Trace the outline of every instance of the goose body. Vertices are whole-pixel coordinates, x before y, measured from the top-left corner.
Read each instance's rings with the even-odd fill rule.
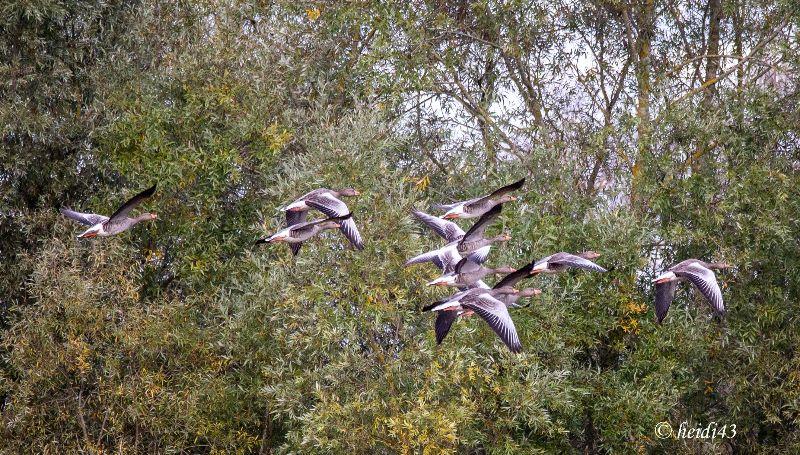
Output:
[[[530,274],[535,275],[540,273],[551,274],[555,274],[563,272],[571,268],[576,268],[599,272],[606,272],[607,270],[591,261],[601,255],[592,251],[588,251],[582,253],[574,254],[562,252],[551,255],[536,261],[531,269]]]
[[[470,230],[463,234],[461,230],[451,222],[444,221],[437,225],[424,217],[420,216],[421,212],[414,212],[416,216],[431,226],[437,226],[433,229],[450,242],[435,250],[423,253],[408,260],[405,264],[407,266],[418,263],[433,262],[441,269],[445,269],[446,265],[454,266],[466,256],[473,262],[477,264],[483,263],[488,255],[489,247],[496,242],[509,240],[510,236],[506,234],[490,238],[484,236],[487,226],[500,214],[501,206],[497,205],[486,213],[474,224]]]
[[[678,283],[688,281],[696,286],[717,315],[722,316],[726,313],[721,291],[713,270],[728,269],[730,265],[723,263],[709,263],[695,259],[688,259],[669,268],[653,280],[656,285],[656,314],[657,322],[661,323],[665,317],[673,300]]]
[[[344,217],[350,213],[349,207],[339,198],[343,196],[356,196],[360,194],[357,190],[350,188],[335,190],[321,188],[308,192],[285,207],[284,208],[287,228],[305,222],[309,209],[316,209],[330,218]],[[340,229],[343,234],[354,247],[360,250],[364,248],[363,240],[353,218],[348,216],[340,225]],[[293,255],[297,255],[303,242],[289,242]]]
[[[489,289],[479,288],[473,288],[456,294],[445,300],[437,302],[424,308],[423,311],[434,311],[438,312],[435,324],[437,343],[441,343],[448,331],[457,317],[477,314],[484,319],[512,352],[516,353],[521,351],[522,347],[513,322],[508,311],[506,303],[497,299],[503,296],[520,292],[512,288]]]
[[[487,195],[451,204],[439,205],[436,208],[447,211],[441,218],[448,219],[463,219],[480,217],[497,205],[516,200],[516,197],[509,195],[510,192],[520,189],[526,183],[524,178],[514,183],[502,187]]]
[[[76,212],[70,209],[64,208],[60,209],[60,213],[68,218],[90,227],[78,236],[78,238],[106,237],[118,234],[131,228],[140,222],[157,219],[157,215],[153,213],[145,213],[135,217],[129,217],[128,214],[138,205],[146,199],[153,195],[156,189],[156,185],[155,185],[139,193],[128,200],[110,216],[106,216],[97,214]]]
[[[429,286],[464,286],[473,284],[490,274],[501,274],[514,272],[515,270],[507,266],[503,266],[496,268],[485,267],[472,261],[467,257],[460,260],[455,266],[453,272],[444,274],[438,278],[428,283]]]
[[[465,233],[458,225],[453,222],[416,210],[412,210],[412,214],[448,242],[448,244],[459,241],[464,237]],[[469,260],[478,264],[482,264],[487,258],[491,248],[491,244],[477,249],[473,252],[468,254]]]
[[[339,229],[342,223],[351,218],[349,214],[341,217],[333,217],[309,222],[297,223],[285,228],[270,236],[265,238],[259,239],[256,244],[266,243],[285,242],[291,245],[302,243],[327,229]]]

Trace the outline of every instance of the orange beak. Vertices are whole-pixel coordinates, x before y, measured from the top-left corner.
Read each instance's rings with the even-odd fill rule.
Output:
[[[447,214],[443,216],[443,219],[456,219],[460,217],[456,214],[450,213],[452,214]]]

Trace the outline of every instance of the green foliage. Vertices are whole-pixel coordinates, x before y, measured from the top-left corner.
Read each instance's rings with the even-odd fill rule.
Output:
[[[800,395],[797,315],[800,218],[798,163],[797,59],[782,37],[774,48],[785,85],[767,83],[762,76],[719,85],[710,100],[672,103],[692,81],[676,69],[686,57],[670,8],[657,11],[666,31],[653,42],[652,119],[636,112],[637,77],[624,66],[630,51],[623,16],[640,13],[638,4],[552,4],[521,2],[212,2],[14,2],[2,7],[2,129],[0,234],[0,453],[602,453],[797,452]],[[525,281],[544,292],[512,314],[525,351],[512,355],[478,317],[460,319],[440,347],[435,344],[432,316],[419,310],[448,291],[423,286],[439,273],[430,265],[402,267],[405,260],[442,242],[408,215],[411,209],[482,194],[521,177],[528,179],[518,201],[507,204],[493,232],[510,231],[513,240],[492,250],[489,264],[518,266],[557,251],[598,250],[608,274],[574,273]],[[283,226],[282,205],[317,187],[359,189],[361,196],[346,199],[367,244],[363,251],[353,250],[338,232],[327,232],[306,243],[295,259],[284,245],[253,245],[254,240]],[[728,261],[736,267],[718,274],[729,313],[723,322],[714,318],[698,293],[683,284],[663,326],[653,321],[651,277],[665,266],[687,257]],[[95,240],[74,239],[80,227],[57,214],[60,206],[107,214],[133,193],[157,181],[158,192],[140,208],[160,216],[119,236]],[[658,438],[653,429],[662,422],[737,424],[737,438],[711,441]],[[781,19],[772,6],[753,3],[736,30],[755,43],[771,33],[760,18]],[[707,18],[697,5],[669,4],[687,13],[685,27],[702,37]],[[599,95],[619,80],[620,96],[612,102]],[[637,137],[641,121],[652,121],[652,138]]]

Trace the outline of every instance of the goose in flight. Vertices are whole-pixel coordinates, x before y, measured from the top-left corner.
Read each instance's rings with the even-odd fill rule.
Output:
[[[82,238],[105,237],[118,234],[131,228],[140,222],[157,219],[156,213],[145,213],[132,218],[127,216],[134,208],[146,199],[153,195],[156,189],[155,183],[153,186],[137,194],[131,198],[120,207],[109,217],[103,215],[87,213],[81,213],[65,208],[60,209],[60,213],[66,217],[90,227],[77,237]]]
[[[435,250],[421,254],[410,259],[405,263],[406,266],[431,261],[444,270],[443,264],[455,266],[462,258],[480,252],[480,256],[472,262],[481,263],[485,260],[484,251],[488,252],[487,247],[497,242],[510,240],[511,236],[505,233],[495,237],[485,238],[485,232],[488,225],[498,217],[501,211],[501,205],[497,205],[482,216],[463,236],[456,238],[449,243]],[[451,262],[444,264],[445,258]]]
[[[516,271],[515,269],[505,266],[494,268],[485,267],[470,260],[469,257],[464,257],[456,264],[451,273],[447,273],[432,281],[426,284],[429,286],[464,286],[471,285],[490,274],[508,274]]]
[[[257,240],[254,244],[285,242],[291,245],[303,242],[325,230],[332,229],[340,229],[342,224],[352,216],[348,214],[341,217],[334,217],[307,222],[297,223],[283,229],[271,236]]]
[[[306,221],[308,210],[314,208],[330,218],[344,217],[351,212],[346,204],[339,198],[343,196],[356,196],[360,194],[357,190],[350,188],[335,190],[320,188],[305,194],[284,208],[286,216],[287,228]],[[340,230],[352,245],[359,250],[363,250],[364,244],[358,229],[352,217],[347,217],[341,224]],[[302,245],[302,242],[289,243],[293,255],[297,255]]]
[[[459,241],[464,237],[465,233],[458,225],[453,222],[445,220],[418,210],[412,210],[412,214],[444,239],[449,243]],[[469,260],[477,264],[482,264],[487,259],[491,246],[489,245],[472,252],[468,256]]]
[[[709,263],[695,259],[687,259],[671,267],[657,277],[653,281],[656,285],[656,317],[659,324],[663,321],[673,300],[678,282],[689,281],[699,289],[717,315],[724,316],[726,311],[724,305],[721,291],[715,275],[714,270],[730,268],[730,264],[722,263]]]
[[[437,209],[447,211],[441,218],[448,219],[458,219],[473,218],[481,216],[497,205],[516,200],[516,197],[508,194],[521,188],[525,182],[524,178],[518,181],[500,188],[488,195],[483,196],[464,201],[448,204],[436,205]]]
[[[493,289],[507,288],[511,288],[515,287],[517,283],[523,279],[531,277],[530,272],[536,263],[531,262],[531,263],[507,275],[493,286]],[[516,303],[520,298],[537,295],[541,294],[541,290],[537,288],[524,288],[519,293],[503,295],[500,299],[510,307],[520,307]]]
[[[601,255],[593,251],[588,251],[576,254],[561,252],[551,255],[541,259],[535,263],[530,272],[531,276],[541,273],[550,274],[554,274],[563,272],[570,268],[577,268],[599,272],[607,272],[607,270],[591,261]]]
[[[506,287],[498,289],[488,289],[477,287],[456,294],[445,300],[437,302],[424,308],[423,311],[435,311],[439,313],[435,324],[437,343],[440,344],[455,319],[460,316],[468,316],[475,313],[483,318],[512,352],[517,353],[522,349],[516,330],[505,303],[497,298],[507,295],[519,293],[516,289]],[[442,313],[453,313],[448,315]]]

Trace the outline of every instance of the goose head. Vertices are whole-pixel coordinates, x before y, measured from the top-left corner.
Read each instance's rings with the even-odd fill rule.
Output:
[[[500,242],[506,242],[510,240],[512,238],[510,234],[506,232],[494,238],[493,241]]]
[[[535,288],[526,288],[519,291],[519,296],[522,297],[528,297],[532,296],[539,295],[542,293],[541,289]]]
[[[327,229],[339,229],[341,226],[341,224],[335,221],[326,221],[322,223],[320,223],[319,227],[324,230]]]
[[[145,213],[140,215],[135,218],[137,222],[154,220],[158,218],[157,214],[153,213]]]
[[[345,188],[338,191],[337,190],[338,195],[345,196],[356,196],[360,195],[360,192],[353,188]]]
[[[507,195],[503,195],[495,201],[499,204],[515,201],[518,199],[516,196],[505,194]]]
[[[589,250],[591,251],[586,251],[578,254],[577,256],[584,258],[584,259],[593,260],[601,256],[601,254],[597,252],[593,251]]]

